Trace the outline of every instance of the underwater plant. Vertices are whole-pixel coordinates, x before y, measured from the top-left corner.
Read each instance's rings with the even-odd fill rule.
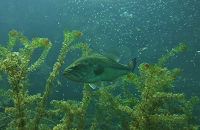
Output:
[[[48,97],[52,94],[53,82],[59,74],[60,71],[66,57],[67,52],[78,48],[82,48],[83,56],[89,55],[92,51],[87,44],[79,43],[71,45],[72,41],[79,39],[82,35],[82,33],[78,31],[74,31],[71,33],[67,30],[64,31],[64,41],[56,63],[55,63],[47,81],[44,94],[29,95],[29,81],[28,76],[37,69],[46,58],[52,43],[46,38],[41,38],[33,37],[33,41],[30,41],[19,32],[14,30],[9,33],[9,40],[7,48],[0,46],[1,61],[0,62],[0,70],[1,74],[5,73],[11,88],[7,91],[2,89],[0,94],[13,100],[14,106],[5,108],[5,113],[12,115],[12,119],[6,128],[9,130],[40,130],[50,129],[57,130],[76,130],[90,129],[94,130],[99,129],[111,129],[111,122],[118,122],[115,129],[136,130],[142,130],[161,129],[165,130],[174,129],[195,130],[199,128],[191,123],[196,120],[192,113],[193,107],[195,106],[199,99],[198,97],[193,97],[187,102],[183,94],[178,94],[170,92],[170,89],[175,81],[177,75],[183,71],[177,68],[169,70],[164,66],[165,62],[172,56],[179,52],[183,52],[187,50],[185,43],[181,43],[178,47],[172,49],[172,51],[168,53],[160,59],[159,59],[157,64],[152,64],[144,63],[140,64],[139,68],[140,76],[132,73],[124,76],[122,84],[123,93],[119,95],[115,96],[111,92],[117,88],[115,84],[107,86],[105,82],[104,88],[92,92],[88,84],[84,84],[84,88],[82,102],[72,101],[71,100],[63,101],[53,100],[50,102],[56,109],[47,109],[46,106]],[[51,128],[48,124],[41,123],[41,119],[45,117],[50,120],[53,118],[56,119],[59,115],[63,115],[61,121],[57,123]],[[30,60],[35,49],[40,47],[43,48],[43,52],[39,58],[34,64],[30,65]],[[88,105],[92,104],[91,101],[95,103],[95,116],[91,117],[94,122],[88,122]],[[134,94],[127,89],[127,84],[132,84],[132,86],[136,86],[140,94],[140,97],[134,97]],[[13,48],[19,40],[24,46],[24,48],[20,48],[18,52],[13,52]],[[31,103],[36,105],[35,111],[32,111],[28,107]],[[33,118],[31,112],[35,113]]]

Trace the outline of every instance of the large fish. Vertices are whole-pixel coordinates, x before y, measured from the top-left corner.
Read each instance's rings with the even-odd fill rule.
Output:
[[[91,56],[82,57],[77,60],[68,67],[67,67],[63,73],[63,76],[70,80],[77,82],[85,83],[89,83],[90,87],[94,88],[93,89],[97,87],[103,87],[103,82],[101,81],[110,81],[116,83],[118,82],[119,84],[119,81],[123,75],[125,75],[131,72],[135,69],[136,65],[136,58],[132,59],[127,65],[123,65],[119,63],[118,62],[120,58],[120,57],[119,53],[113,51],[105,55],[97,54],[89,55]]]

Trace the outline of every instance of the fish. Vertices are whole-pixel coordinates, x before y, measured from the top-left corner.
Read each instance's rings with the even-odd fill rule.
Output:
[[[113,51],[103,55],[98,53],[94,53],[94,54],[88,56],[82,57],[78,59],[64,70],[63,75],[66,78],[75,82],[85,83],[89,83],[90,87],[94,89],[97,88],[95,87],[102,88],[103,86],[103,82],[106,81],[110,81],[116,83],[114,84],[118,84],[120,81],[122,76],[126,75],[131,72],[133,72],[136,66],[136,58],[132,59],[127,65],[120,64],[119,62],[120,58],[120,54],[117,52]]]
[[[136,30],[141,33],[142,33],[142,30],[140,28],[136,27]]]
[[[143,51],[147,49],[148,49],[148,47],[144,47],[138,50],[139,51]]]

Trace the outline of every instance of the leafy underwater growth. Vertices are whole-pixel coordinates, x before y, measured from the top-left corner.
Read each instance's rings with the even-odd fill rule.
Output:
[[[57,61],[54,65],[53,70],[50,74],[50,76],[47,81],[46,90],[42,97],[41,94],[33,95],[32,96],[28,94],[28,77],[29,73],[37,69],[40,65],[45,59],[48,53],[48,52],[52,45],[50,41],[46,38],[38,38],[34,37],[32,43],[18,31],[14,30],[9,33],[9,40],[7,48],[0,46],[0,52],[1,56],[0,68],[1,72],[5,72],[8,76],[8,81],[12,88],[5,92],[2,90],[1,92],[4,96],[9,97],[14,101],[15,106],[6,108],[5,112],[14,116],[14,120],[8,125],[8,129],[26,129],[28,130],[33,129],[37,130],[40,120],[44,116],[48,116],[49,114],[47,110],[45,110],[46,104],[47,99],[50,94],[53,87],[53,80],[55,80],[57,75],[59,75],[60,68],[64,64],[64,60],[67,52],[83,46],[82,42],[69,47],[70,43],[76,38],[70,33],[64,35],[65,39]],[[44,49],[39,59],[33,64],[29,67],[29,63],[34,51],[38,46]],[[34,119],[30,119],[30,111],[26,108],[30,104],[35,104],[35,101],[38,105],[36,109],[36,113]],[[24,49],[19,49],[19,52],[12,52],[13,48],[18,40],[24,45]]]
[[[178,47],[171,49],[173,50],[160,59],[158,64],[150,65],[147,63],[142,63],[139,68],[140,74],[141,76],[139,77],[134,74],[127,75],[124,79],[124,84],[127,82],[134,83],[137,87],[138,91],[141,92],[141,100],[132,109],[129,107],[119,106],[120,110],[124,111],[132,120],[129,125],[131,129],[169,129],[197,129],[197,127],[191,126],[188,123],[192,121],[192,112],[193,106],[191,102],[195,102],[195,104],[199,101],[198,97],[194,97],[189,101],[186,102],[183,94],[174,94],[169,92],[170,88],[174,86],[172,83],[176,80],[176,75],[183,71],[180,69],[167,70],[167,68],[162,68],[167,59],[180,51],[182,52],[186,50],[185,43],[181,43]],[[177,101],[186,107],[178,107],[179,111],[175,112],[172,110],[174,109],[169,107],[172,106],[174,101]]]
[[[64,42],[57,60],[47,81],[46,88],[44,94],[30,95],[28,93],[28,74],[37,69],[40,64],[44,61],[51,46],[51,42],[45,38],[36,38],[35,36],[31,42],[19,32],[14,30],[9,33],[9,39],[8,48],[0,47],[1,60],[0,65],[0,69],[1,73],[5,72],[8,76],[8,81],[12,88],[5,93],[2,89],[1,94],[12,99],[13,99],[15,106],[6,108],[5,112],[9,114],[13,115],[13,119],[9,124],[7,129],[27,130],[50,129],[48,125],[40,124],[41,117],[54,118],[63,113],[62,121],[53,128],[55,130],[62,130],[75,129],[79,130],[86,129],[112,129],[111,122],[118,124],[113,128],[118,129],[134,130],[153,129],[188,129],[192,130],[198,128],[189,124],[193,121],[192,110],[198,101],[198,97],[193,97],[188,101],[186,101],[183,94],[175,94],[170,92],[170,89],[173,85],[177,74],[181,73],[182,69],[177,69],[169,70],[163,67],[168,58],[180,51],[186,51],[187,49],[184,43],[174,49],[159,60],[158,64],[151,65],[147,63],[143,63],[139,66],[140,76],[133,74],[129,74],[123,78],[122,87],[125,93],[115,96],[111,92],[116,89],[116,85],[107,86],[99,90],[91,92],[88,84],[84,85],[83,97],[82,102],[70,101],[60,101],[54,100],[50,103],[58,109],[54,110],[49,110],[45,109],[47,102],[47,98],[52,94],[53,82],[59,74],[60,69],[64,63],[64,60],[68,51],[78,48],[82,48],[83,56],[87,56],[92,50],[88,48],[87,44],[80,43],[72,45],[70,45],[73,40],[78,39],[82,36],[82,33],[78,31],[74,31],[71,33],[67,30],[64,31]],[[96,108],[96,114],[92,117],[93,123],[88,123],[86,119],[90,112],[87,112],[88,105],[90,105],[92,100],[94,100]],[[30,57],[31,59],[34,50],[39,47],[43,48],[44,50],[39,59],[29,67]],[[127,87],[127,83],[137,85],[137,89],[141,94],[140,98],[133,96],[133,92],[130,92]],[[12,52],[13,48],[17,41],[19,41],[24,45],[24,49],[19,49],[19,52]],[[27,106],[36,103],[37,105],[34,118],[31,118],[30,111]],[[115,115],[119,115],[117,120]],[[181,103],[183,107],[179,106]]]

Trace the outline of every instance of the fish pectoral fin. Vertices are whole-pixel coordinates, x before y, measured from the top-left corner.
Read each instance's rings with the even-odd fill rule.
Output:
[[[121,85],[123,76],[119,76],[118,78],[112,81],[112,82],[118,86]]]
[[[96,75],[100,75],[104,72],[104,68],[102,67],[97,68],[95,71],[94,69],[94,74]]]
[[[100,88],[104,87],[103,86],[103,82],[101,81],[93,83],[89,83],[89,86],[94,89],[97,87]]]

